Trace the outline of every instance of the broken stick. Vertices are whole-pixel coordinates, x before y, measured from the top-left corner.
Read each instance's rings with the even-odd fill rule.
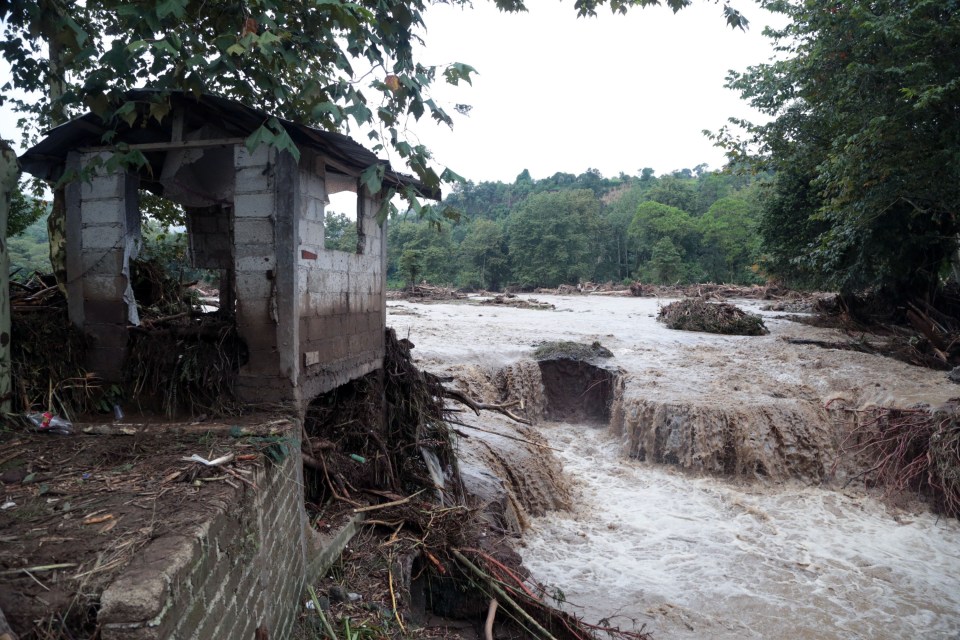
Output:
[[[531,421],[518,416],[510,411],[506,405],[496,404],[481,403],[474,400],[462,392],[457,390],[444,387],[444,395],[448,398],[455,400],[465,405],[474,410],[477,415],[483,410],[489,410],[496,411],[504,415],[521,424],[532,425]]]

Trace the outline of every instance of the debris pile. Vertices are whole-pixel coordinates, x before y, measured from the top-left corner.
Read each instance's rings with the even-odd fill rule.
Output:
[[[593,639],[601,636],[636,640],[648,636],[639,632],[594,626],[556,608],[546,588],[531,581],[500,530],[491,535],[490,503],[466,494],[456,459],[451,423],[473,428],[451,417],[456,410],[444,402],[451,399],[475,411],[494,410],[524,423],[504,405],[487,404],[470,398],[464,391],[444,387],[445,380],[416,368],[410,358],[411,343],[387,329],[384,369],[317,399],[307,412],[304,446],[308,507],[315,523],[337,521],[342,511],[365,514],[364,530],[351,544],[337,570],[322,581],[301,624],[332,638],[339,628],[345,636],[360,629],[379,638],[412,638],[407,626],[418,626],[431,615],[477,621],[487,619],[487,629],[497,628],[497,638]],[[420,626],[416,637],[445,637]]]
[[[860,351],[889,357],[918,366],[942,370],[952,370],[960,366],[960,285],[950,284],[940,291],[934,300],[916,299],[905,304],[899,304],[877,292],[861,295],[838,295],[819,299],[813,310],[819,315],[812,317],[792,317],[791,319],[815,326],[837,328],[857,337],[847,341],[807,342],[825,348]]]
[[[521,298],[511,293],[506,293],[497,295],[492,298],[482,300],[479,304],[486,305],[507,306],[517,308],[526,309],[553,310],[556,308],[553,304],[540,301],[534,298]]]
[[[444,301],[466,299],[467,297],[466,293],[452,287],[447,287],[431,285],[424,282],[420,284],[408,286],[401,290],[388,291],[388,299],[400,299],[415,302]]]
[[[685,299],[665,306],[659,311],[657,319],[671,329],[733,335],[765,335],[769,332],[760,316],[745,312],[733,305],[726,303],[709,303],[699,299]]]
[[[52,277],[37,274],[23,282],[11,281],[11,344],[12,404],[14,413],[25,413],[37,410],[48,410],[64,416],[71,416],[95,409],[101,390],[100,380],[83,368],[86,343],[85,336],[68,321],[66,300]]]
[[[630,284],[629,288],[630,294],[636,297],[657,297],[696,298],[705,300],[748,299],[775,301],[774,304],[785,302],[803,303],[804,300],[820,298],[822,294],[800,292],[783,287],[775,283],[770,283],[762,285],[744,285],[701,283],[685,285],[662,285],[644,284],[637,281]]]

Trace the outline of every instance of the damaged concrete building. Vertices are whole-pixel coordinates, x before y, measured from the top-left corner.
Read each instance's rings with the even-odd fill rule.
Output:
[[[20,158],[25,171],[52,182],[66,175],[84,175],[66,188],[67,292],[70,319],[91,338],[87,366],[107,381],[119,380],[128,345],[128,327],[140,322],[130,280],[130,261],[138,254],[142,219],[138,196],[144,189],[184,207],[192,266],[220,271],[220,309],[235,318],[237,333],[249,350],[236,378],[237,399],[250,404],[294,403],[302,408],[313,397],[382,366],[385,320],[385,229],[375,218],[382,205],[380,196],[369,193],[359,177],[371,166],[380,166],[384,188],[414,186],[424,197],[439,198],[411,179],[391,171],[388,164],[346,136],[277,119],[296,145],[300,157],[265,144],[250,150],[245,140],[271,117],[227,98],[174,94],[169,98],[169,112],[158,119],[150,114],[160,95],[144,89],[127,95],[139,105],[134,124],[117,126],[113,144],[142,154],[144,164],[137,170],[114,166],[112,148],[103,147],[103,133],[112,129],[91,113],[58,127]],[[324,248],[324,214],[329,195],[344,191],[356,193],[357,244],[354,253]]]
[[[247,468],[232,472],[243,483],[190,488],[194,513],[156,534],[150,526],[127,531],[136,514],[101,539],[106,546],[121,533],[140,536],[141,548],[88,596],[96,600],[96,630],[105,640],[222,638],[289,637],[299,609],[301,593],[334,559],[359,526],[356,517],[332,532],[313,528],[304,506],[305,482],[300,450],[306,407],[321,395],[382,368],[385,349],[386,225],[377,220],[384,201],[365,187],[371,166],[387,190],[412,186],[421,196],[438,199],[440,194],[390,170],[389,165],[347,137],[279,119],[273,121],[290,136],[298,155],[264,143],[251,148],[247,139],[272,117],[228,99],[142,90],[126,95],[137,105],[136,118],[113,127],[91,113],[60,126],[20,158],[23,169],[44,181],[66,181],[66,286],[69,321],[87,334],[86,368],[108,382],[121,382],[140,316],[132,279],[134,262],[142,246],[143,195],[148,192],[183,207],[192,266],[219,271],[220,304],[215,319],[235,331],[243,350],[234,381],[236,399],[252,408],[269,410],[223,422],[208,420],[198,426],[227,449],[237,444],[232,431],[241,428],[271,441]],[[352,252],[325,248],[325,219],[331,194],[356,193],[356,246]],[[123,433],[153,434],[153,443],[189,436],[191,426],[132,417]],[[116,148],[141,154],[139,168],[116,162]],[[176,476],[192,462],[179,454],[169,470]],[[177,481],[158,493],[182,491],[193,485]],[[103,143],[106,132],[116,132],[110,148]]]

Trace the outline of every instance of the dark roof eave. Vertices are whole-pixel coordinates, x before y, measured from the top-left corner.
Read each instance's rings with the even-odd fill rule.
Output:
[[[81,147],[102,146],[101,137],[106,130],[99,118],[90,112],[48,131],[46,137],[20,157],[21,166],[24,171],[44,180],[57,180],[62,176],[67,155],[71,151]],[[361,171],[375,163],[386,163],[373,153],[349,137],[339,133],[321,130],[284,119],[277,118],[300,149],[310,149],[335,160],[342,165]],[[228,98],[207,94],[197,97],[177,91],[169,93],[173,101],[187,104],[195,115],[199,111],[199,119],[207,119],[241,136],[250,135],[271,115]],[[442,197],[439,188],[428,188],[415,178],[391,171],[387,162],[386,183],[398,187],[412,187],[421,197],[438,200]],[[126,93],[129,99],[142,100],[161,92],[153,89],[137,89]],[[143,128],[133,129],[120,127],[121,136],[131,137],[149,135]],[[167,135],[166,124],[154,123],[152,128]]]

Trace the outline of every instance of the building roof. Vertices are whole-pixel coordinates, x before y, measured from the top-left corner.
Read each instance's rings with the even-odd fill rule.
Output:
[[[215,126],[233,137],[246,138],[273,116],[266,112],[246,106],[234,100],[207,94],[196,97],[191,94],[177,91],[168,91],[173,110],[159,122],[145,113],[152,99],[161,94],[160,90],[140,89],[127,92],[126,99],[144,103],[144,116],[132,128],[123,121],[116,126],[115,144],[144,145],[167,143],[172,140],[174,123],[173,112],[181,107],[184,114],[183,131],[195,130],[207,124]],[[321,130],[287,120],[277,118],[301,152],[308,149],[326,158],[331,167],[355,176],[377,162],[385,167],[384,182],[390,187],[412,186],[422,197],[439,200],[441,190],[428,188],[415,178],[393,171],[387,161],[378,159],[375,154],[345,135]],[[43,140],[25,152],[19,159],[23,170],[41,179],[56,180],[62,176],[68,153],[75,150],[104,147],[103,134],[115,128],[92,113],[88,113],[51,130]],[[157,149],[143,152],[158,176],[162,167],[165,150]]]

